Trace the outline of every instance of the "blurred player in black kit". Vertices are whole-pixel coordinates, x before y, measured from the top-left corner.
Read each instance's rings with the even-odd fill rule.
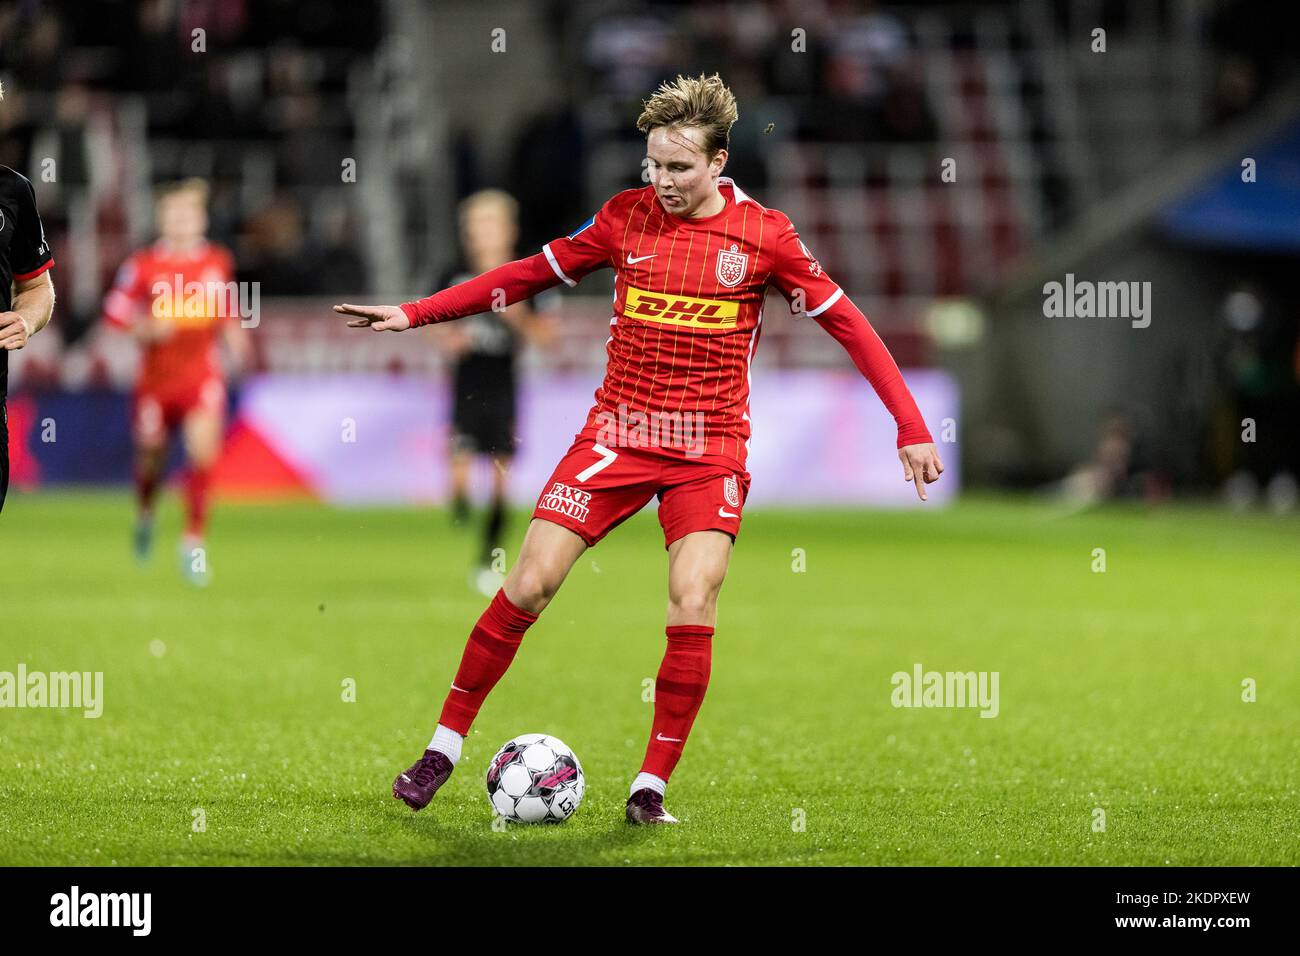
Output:
[[[33,186],[27,178],[6,166],[0,166],[0,511],[3,507],[8,488],[9,454],[6,401],[8,370],[8,352],[24,348],[31,337],[49,322],[55,299],[53,283],[47,271],[55,264],[37,211]]]
[[[493,462],[492,487],[477,566],[473,574],[474,587],[490,597],[503,581],[503,565],[493,559],[505,530],[507,472],[516,447],[516,359],[524,341],[549,341],[552,327],[545,313],[554,308],[557,293],[548,291],[531,300],[503,307],[474,315],[447,327],[447,348],[453,359],[453,422],[450,461],[453,522],[461,525],[468,521],[470,477],[475,456],[486,456]],[[505,191],[490,189],[472,194],[460,203],[459,218],[464,270],[455,272],[443,286],[453,285],[514,260],[518,231],[518,205]]]

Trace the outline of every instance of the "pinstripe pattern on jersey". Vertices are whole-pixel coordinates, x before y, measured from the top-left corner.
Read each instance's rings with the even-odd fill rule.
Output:
[[[594,226],[574,236],[575,246],[560,240],[550,244],[558,273],[576,279],[609,261],[616,270],[614,308],[607,345],[607,370],[582,434],[595,436],[601,415],[696,413],[703,422],[703,451],[694,446],[690,455],[707,462],[723,462],[743,471],[750,434],[749,414],[750,366],[759,343],[762,301],[768,286],[780,269],[782,292],[808,271],[822,284],[812,301],[819,302],[837,287],[819,271],[804,268],[811,261],[784,215],[759,205],[727,178],[718,181],[726,205],[718,214],[695,221],[665,213],[651,186],[618,194],[603,207]],[[694,321],[659,321],[647,313],[646,296],[670,303],[665,313],[677,319],[700,303],[725,303],[735,317],[725,325]],[[731,287],[721,282],[719,256],[724,253],[745,257],[743,277]],[[659,446],[649,450],[680,457],[684,449]]]

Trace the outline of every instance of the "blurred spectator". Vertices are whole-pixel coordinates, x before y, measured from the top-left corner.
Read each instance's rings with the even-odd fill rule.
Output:
[[[604,91],[621,100],[636,100],[648,94],[681,63],[676,34],[666,21],[654,15],[631,12],[618,14],[596,22],[588,37],[585,50],[586,60],[593,73],[593,81]]]
[[[1300,8],[1295,4],[1277,4],[1261,0],[1232,0],[1219,6],[1208,18],[1208,34],[1220,54],[1213,93],[1214,117],[1221,121],[1228,120],[1253,106],[1286,75],[1294,72],[1300,59],[1300,50],[1295,41],[1300,34]]]
[[[1223,364],[1221,374],[1230,398],[1232,430],[1236,437],[1237,467],[1223,489],[1230,504],[1238,508],[1252,505],[1261,490],[1274,510],[1289,510],[1296,505],[1296,476],[1300,471],[1300,435],[1295,424],[1300,411],[1300,384],[1298,380],[1296,320],[1275,308],[1252,286],[1244,285],[1229,293],[1220,307],[1226,329],[1226,347],[1220,351]],[[1252,440],[1243,440],[1241,433],[1249,427]]]
[[[819,2],[804,3],[797,0],[781,0],[772,5],[772,32],[762,59],[764,85],[772,95],[810,100],[820,93],[825,57],[825,39],[833,33],[833,24],[824,5]]]
[[[539,117],[523,129],[516,144],[510,176],[510,191],[519,203],[519,238],[517,248],[530,255],[563,230],[575,228],[595,210],[586,210],[586,171],[584,142],[577,117],[566,107]]]
[[[64,74],[61,44],[62,38],[62,26],[58,16],[47,10],[37,15],[25,32],[18,59],[13,68],[23,77],[24,85],[30,89],[55,90],[61,86]]]
[[[827,44],[823,71],[825,108],[816,111],[811,135],[821,139],[839,142],[857,142],[867,139],[892,139],[909,140],[934,138],[934,126],[928,115],[918,67],[915,63],[906,27],[892,14],[869,12],[838,24]]]
[[[238,260],[241,280],[260,282],[263,295],[270,296],[313,294],[320,291],[320,269],[307,257],[303,211],[297,200],[287,193],[281,193],[271,202],[248,219],[241,240]]]
[[[317,294],[324,295],[345,294],[365,291],[367,287],[367,275],[365,265],[357,250],[360,244],[355,219],[346,206],[340,204],[327,209],[323,216],[322,229],[323,238],[316,263],[320,273],[317,279]]]
[[[1167,477],[1152,467],[1146,441],[1142,441],[1133,415],[1121,409],[1115,408],[1106,413],[1100,426],[1097,444],[1092,457],[1054,486],[1054,490],[1073,505],[1083,507],[1118,498],[1144,498],[1150,502],[1164,501],[1170,493]]]

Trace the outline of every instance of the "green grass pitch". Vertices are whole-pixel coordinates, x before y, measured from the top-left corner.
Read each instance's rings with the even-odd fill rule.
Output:
[[[638,830],[622,822],[627,786],[640,764],[652,713],[641,692],[662,656],[666,558],[654,514],[644,511],[581,560],[484,709],[458,771],[428,809],[416,815],[390,797],[390,780],[423,750],[470,627],[486,602],[466,586],[474,534],[452,532],[442,511],[337,509],[305,504],[218,506],[209,543],[215,580],[206,591],[186,587],[172,565],[178,517],[171,501],[161,516],[155,563],[142,569],[129,558],[130,501],[124,493],[14,495],[0,521],[0,671],[103,671],[105,705],[99,720],[66,710],[0,710],[0,864],[700,864],[1179,865],[1300,863],[1300,518],[1230,515],[1205,509],[1113,507],[1070,516],[1033,501],[984,497],[925,512],[751,510],[722,595],[710,691],[667,796],[682,827]],[[586,799],[563,826],[494,829],[482,779],[490,756],[511,735],[537,731],[558,735],[577,751],[586,773]],[[998,671],[1001,713],[991,720],[970,709],[893,708],[890,676],[919,664],[936,671]],[[1106,572],[1093,572],[1093,549],[1105,548]],[[1245,679],[1256,682],[1257,701],[1242,701]],[[356,702],[343,701],[344,680],[355,680]],[[513,524],[512,558],[523,529],[522,513]],[[807,570],[792,570],[802,548]]]

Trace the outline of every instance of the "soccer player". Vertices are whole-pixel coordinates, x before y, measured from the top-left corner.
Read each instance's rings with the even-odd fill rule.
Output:
[[[582,430],[544,487],[514,567],[472,631],[432,739],[422,758],[395,779],[392,794],[418,811],[451,775],[466,735],[486,696],[506,671],[525,633],[555,594],[579,555],[656,496],[668,555],[667,649],[656,679],[653,717],[645,760],[632,783],[625,814],[631,823],[676,823],[662,803],[666,784],[681,755],[709,681],[715,610],[750,483],[745,463],[750,430],[748,375],[761,328],[765,289],[772,286],[839,340],[892,414],[898,426],[897,446],[905,480],[914,482],[919,498],[944,470],[929,432],[892,358],[865,318],[803,245],[788,217],[757,202],[721,174],[727,162],[729,131],[738,114],[734,96],[716,74],[664,83],[645,104],[636,126],[645,133],[649,186],[618,193],[574,233],[546,244],[541,252],[420,300],[397,306],[336,305],[354,327],[398,331],[481,312],[498,289],[514,302],[562,282],[571,287],[596,268],[613,267],[617,276],[606,375]],[[690,412],[691,428],[677,427]]]
[[[8,352],[23,348],[34,334],[44,328],[51,316],[55,298],[53,283],[47,271],[55,264],[37,211],[33,187],[29,180],[11,168],[0,165],[0,510],[3,510],[9,480],[9,451],[6,400],[8,377]]]
[[[453,394],[453,433],[451,446],[452,514],[458,525],[468,518],[470,473],[475,456],[487,456],[494,465],[490,501],[473,585],[490,598],[501,585],[501,576],[490,567],[505,530],[507,473],[515,448],[516,388],[516,356],[524,338],[543,340],[549,327],[543,315],[553,304],[554,292],[548,292],[532,302],[522,302],[472,315],[448,328],[450,350],[455,356]],[[459,211],[461,241],[468,272],[455,272],[446,284],[451,286],[500,266],[513,258],[518,232],[518,203],[503,190],[483,190],[463,199]]]
[[[156,209],[159,238],[154,244],[131,255],[120,268],[103,305],[103,318],[113,327],[130,332],[141,345],[143,355],[131,411],[137,507],[133,544],[137,559],[146,561],[152,549],[154,501],[172,431],[181,430],[188,468],[185,483],[186,522],[179,553],[181,572],[192,584],[205,585],[211,577],[204,542],[211,470],[221,448],[226,408],[226,390],[217,341],[223,337],[240,367],[247,366],[251,346],[233,308],[234,260],[228,249],[207,240],[207,182],[190,179],[161,188]]]

